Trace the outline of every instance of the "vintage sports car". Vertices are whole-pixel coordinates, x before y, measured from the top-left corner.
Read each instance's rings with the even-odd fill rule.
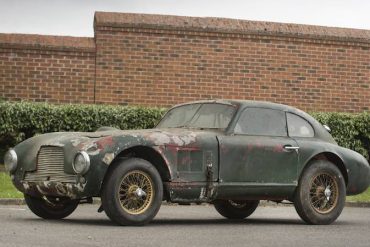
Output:
[[[93,197],[101,197],[100,211],[104,211],[111,220],[121,225],[144,225],[155,217],[163,201],[182,204],[195,203],[212,203],[222,216],[232,219],[242,219],[252,214],[261,200],[281,201],[286,200],[293,202],[300,217],[309,224],[329,224],[336,220],[344,207],[346,195],[359,194],[368,188],[370,180],[370,167],[365,158],[354,151],[338,146],[326,128],[308,114],[289,106],[265,102],[229,100],[208,100],[178,105],[169,110],[154,129],[138,130],[121,130],[105,126],[94,133],[52,133],[36,136],[17,145],[5,154],[5,165],[17,189],[24,193],[25,201],[32,212],[45,219],[59,219],[70,215],[80,203],[91,202]]]

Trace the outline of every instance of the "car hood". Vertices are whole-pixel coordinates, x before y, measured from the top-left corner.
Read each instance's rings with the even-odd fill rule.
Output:
[[[92,156],[109,152],[117,154],[123,149],[138,145],[153,146],[160,146],[164,145],[175,146],[191,146],[196,145],[198,139],[207,136],[215,136],[223,133],[212,130],[203,130],[174,128],[168,129],[155,129],[133,130],[124,130],[112,129],[103,131],[91,132],[57,132],[39,135],[33,137],[26,140],[19,144],[14,148],[17,154],[21,156],[20,158],[26,162],[35,163],[37,153],[41,146],[56,146],[63,147],[65,151],[71,154],[71,156],[79,151],[85,151]]]

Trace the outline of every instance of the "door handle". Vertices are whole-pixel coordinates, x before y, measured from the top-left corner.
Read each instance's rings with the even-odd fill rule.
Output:
[[[300,148],[297,146],[286,145],[285,144],[284,149],[288,151],[296,150],[296,151]]]

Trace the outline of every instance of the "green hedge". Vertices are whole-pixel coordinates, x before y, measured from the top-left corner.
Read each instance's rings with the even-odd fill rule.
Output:
[[[135,107],[129,106],[85,105],[54,105],[42,103],[14,102],[0,102],[0,163],[3,156],[3,151],[19,142],[36,134],[60,131],[93,131],[102,126],[111,126],[123,129],[132,129],[151,128],[156,124],[165,111],[165,109],[161,108]],[[322,123],[328,125],[332,130],[332,134],[339,145],[352,149],[360,153],[369,159],[370,147],[370,113],[355,114],[339,113],[320,113],[316,112],[310,114]]]
[[[370,154],[370,113],[366,112],[360,114],[338,113],[328,113],[318,112],[316,113],[309,113],[314,117],[321,123],[325,124],[331,128],[331,133],[334,138],[338,143],[339,145],[356,151],[362,154],[369,160]]]
[[[150,128],[156,125],[166,109],[156,108],[126,106],[88,105],[69,104],[65,105],[56,105],[41,103],[17,102],[0,102],[0,163],[2,160],[4,150],[36,134],[61,131],[94,131],[102,126],[111,126],[123,129],[133,129]]]

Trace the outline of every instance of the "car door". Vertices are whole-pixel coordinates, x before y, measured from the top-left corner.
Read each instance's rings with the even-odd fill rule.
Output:
[[[221,183],[286,184],[297,184],[298,145],[294,139],[288,137],[287,132],[285,112],[278,110],[254,107],[245,108],[239,117],[232,135],[219,136],[220,154],[220,169],[219,178]]]

